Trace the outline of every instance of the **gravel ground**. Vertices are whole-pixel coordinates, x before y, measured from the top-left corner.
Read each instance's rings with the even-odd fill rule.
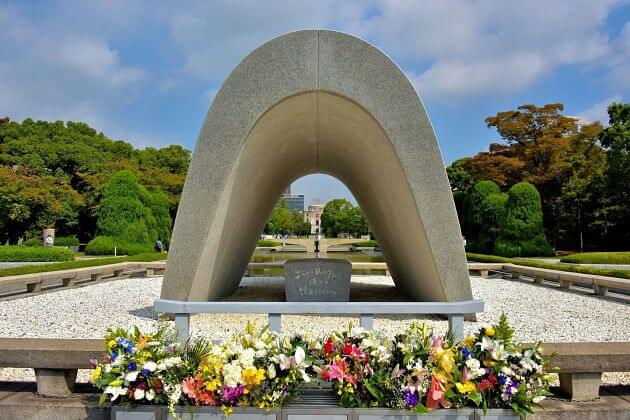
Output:
[[[518,339],[525,341],[630,341],[630,303],[615,298],[595,296],[590,292],[560,290],[556,287],[525,282],[471,277],[474,297],[486,301],[485,312],[478,316],[478,322],[466,322],[466,332],[473,332],[482,325],[497,321],[502,312],[506,313]],[[150,278],[132,278],[43,294],[26,298],[0,302],[0,337],[93,338],[101,338],[109,326],[152,328],[156,323],[152,303],[159,296],[162,277]],[[266,315],[246,314],[203,314],[192,317],[191,330],[194,335],[202,335],[214,339],[223,339],[240,330],[248,320],[255,321],[260,325],[266,323]],[[378,276],[355,276],[352,280],[351,300],[405,300],[396,292],[390,277]],[[322,335],[346,325],[352,318],[336,316],[294,315],[283,317],[283,331],[294,332],[310,329],[315,335]],[[230,299],[283,300],[282,278],[244,278],[241,286]],[[375,330],[392,336],[413,321],[425,322],[433,326],[439,332],[447,330],[447,322],[431,316],[421,318],[393,315],[376,318],[374,324]],[[630,374],[604,374],[604,382],[630,384]],[[0,369],[0,377],[32,376],[30,369]]]

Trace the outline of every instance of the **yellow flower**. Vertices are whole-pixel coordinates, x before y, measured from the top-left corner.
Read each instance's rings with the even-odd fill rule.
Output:
[[[265,370],[261,368],[258,369],[254,368],[249,368],[251,369],[246,369],[242,371],[242,377],[247,387],[251,387],[258,386],[261,381],[265,379]]]
[[[463,384],[457,382],[455,385],[458,391],[462,394],[467,394],[476,391],[476,388],[475,384],[471,382],[467,382]]]
[[[148,339],[145,335],[141,335],[137,343],[136,344],[137,349],[144,349],[147,347]]]
[[[116,346],[116,342],[115,340],[111,340],[107,343],[107,347],[110,348],[112,348]]]
[[[452,348],[447,350],[443,350],[440,358],[439,367],[449,376],[452,371],[455,363],[453,350]]]
[[[101,374],[101,370],[102,370],[100,366],[97,366],[92,373],[92,381],[96,381],[100,376]]]
[[[206,390],[213,392],[217,390],[220,384],[220,383],[216,378],[210,381],[206,382],[205,382],[204,386]]]
[[[495,331],[493,327],[490,327],[486,329],[485,332],[487,336],[492,337],[495,335]]]
[[[466,337],[464,341],[466,346],[467,347],[471,347],[474,345],[475,341],[475,337],[471,335],[470,335]]]

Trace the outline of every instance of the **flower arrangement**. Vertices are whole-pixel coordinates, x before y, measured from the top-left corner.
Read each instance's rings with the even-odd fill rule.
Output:
[[[101,405],[107,400],[120,401],[122,405],[153,404],[174,404],[179,400],[181,391],[181,383],[179,379],[179,373],[183,367],[183,352],[181,346],[172,339],[172,335],[165,326],[160,326],[156,332],[152,334],[141,333],[137,326],[131,334],[122,329],[109,329],[105,337],[105,353],[101,361],[91,360],[90,362],[94,367],[91,377],[92,383],[103,390],[100,400]]]
[[[266,327],[258,331],[254,325],[248,323],[244,332],[231,340],[216,346],[203,341],[197,342],[198,346],[206,346],[203,356],[195,359],[199,362],[189,367],[188,373],[183,380],[182,388],[186,403],[198,406],[202,405],[221,406],[225,413],[230,413],[233,406],[252,406],[264,409],[281,406],[284,402],[296,395],[300,385],[311,381],[312,373],[307,373],[312,364],[312,358],[307,356],[308,349],[317,346],[314,342],[309,343],[307,338],[299,336],[282,337],[268,331]]]
[[[136,328],[132,334],[120,329],[109,330],[106,336],[106,352],[101,362],[94,362],[92,382],[103,390],[101,401],[111,400],[126,405],[151,404],[199,406],[220,406],[227,415],[237,406],[256,407],[263,409],[278,408],[298,395],[302,386],[312,381],[329,382],[343,407],[383,407],[422,413],[439,408],[457,408],[469,406],[512,409],[519,414],[531,413],[549,393],[551,355],[545,355],[539,343],[527,348],[513,341],[513,332],[503,315],[498,324],[483,328],[458,344],[449,336],[438,336],[426,325],[413,324],[400,334],[392,338],[380,337],[373,332],[351,326],[322,339],[313,339],[308,335],[282,336],[248,323],[244,332],[218,345],[204,339],[181,345],[175,344],[173,332],[162,326],[153,334],[143,334]]]

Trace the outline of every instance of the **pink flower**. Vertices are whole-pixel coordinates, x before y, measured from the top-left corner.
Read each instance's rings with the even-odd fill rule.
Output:
[[[464,367],[462,371],[462,375],[461,375],[463,380],[466,381],[470,380],[472,378],[472,374],[468,371],[466,367]]]
[[[328,369],[329,377],[332,380],[336,379],[343,382],[345,375],[346,377],[347,367],[346,361],[342,359],[340,360],[335,359]]]
[[[195,379],[191,377],[184,379],[182,386],[182,389],[185,395],[192,399],[196,398],[196,388]]]

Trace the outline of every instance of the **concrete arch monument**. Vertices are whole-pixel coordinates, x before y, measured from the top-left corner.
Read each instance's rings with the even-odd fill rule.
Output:
[[[436,301],[470,300],[472,296],[459,225],[440,150],[430,121],[415,89],[397,65],[374,46],[353,36],[328,30],[306,30],[286,34],[271,40],[253,51],[234,69],[218,92],[206,117],[195,148],[178,211],[161,295],[163,299],[194,301],[212,300],[229,294],[237,288],[266,220],[282,191],[294,180],[311,173],[325,173],[336,177],[348,186],[363,209],[378,239],[396,286],[414,299]]]

